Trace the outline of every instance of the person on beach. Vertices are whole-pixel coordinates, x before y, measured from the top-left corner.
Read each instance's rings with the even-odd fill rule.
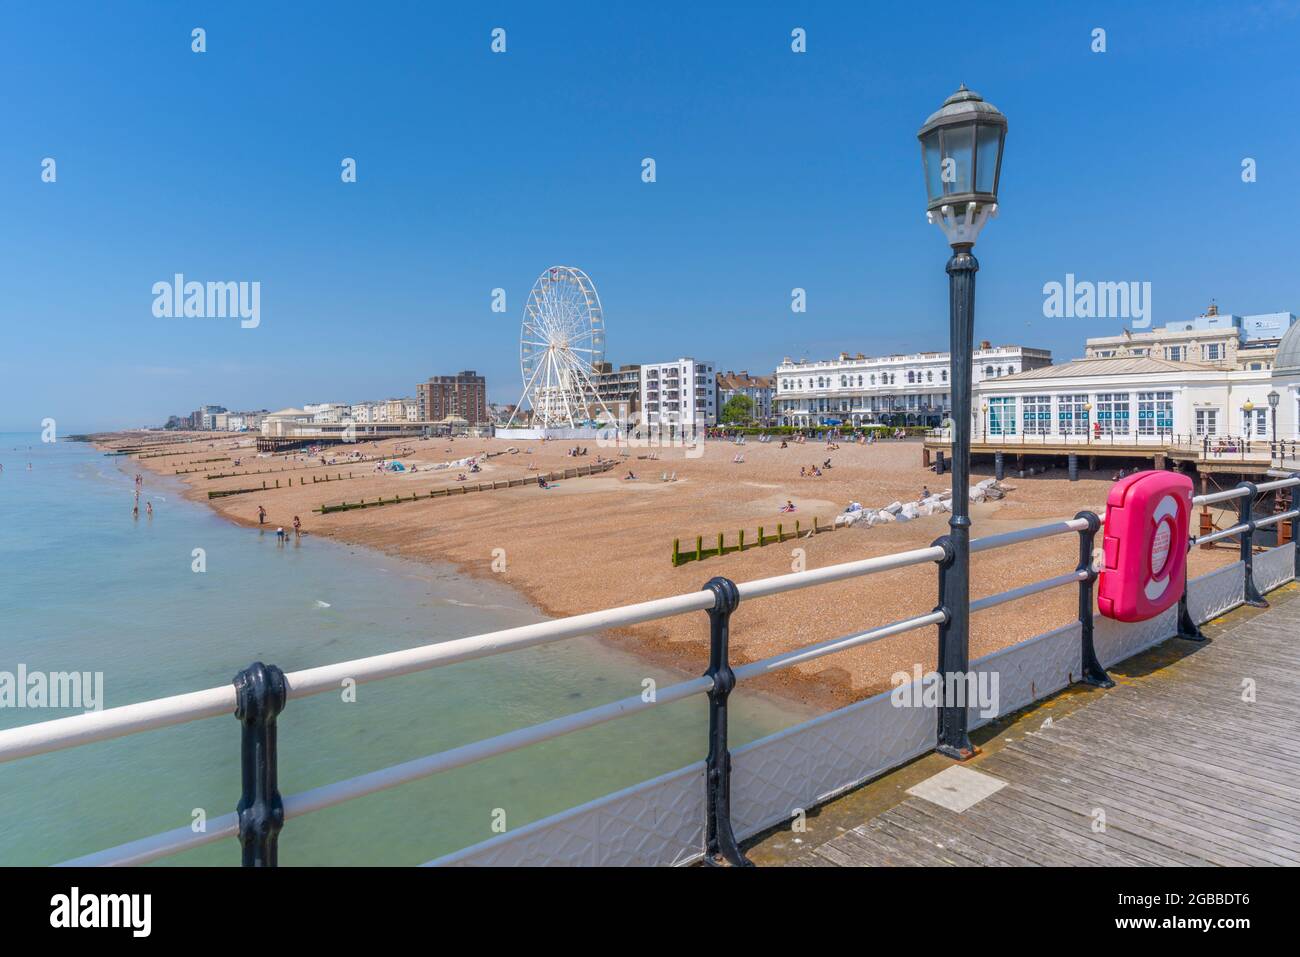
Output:
[[[265,508],[259,505],[258,508],[259,525],[265,524],[266,512]]]
[[[931,494],[927,486],[923,486],[919,498],[919,500],[923,501],[929,498]]]
[[[792,512],[796,510],[796,507],[791,500],[787,500],[784,506],[781,507],[780,511],[784,513]]]
[[[151,502],[147,502],[146,509],[146,513],[148,517],[152,517],[153,511]]]
[[[301,536],[301,522],[299,516],[295,515],[293,518],[293,526],[294,532],[296,536]]]

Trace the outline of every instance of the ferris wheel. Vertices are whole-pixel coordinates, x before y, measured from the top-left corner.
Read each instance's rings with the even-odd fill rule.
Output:
[[[520,361],[524,390],[511,422],[520,414],[525,398],[531,407],[533,425],[543,427],[579,427],[594,423],[598,415],[606,422],[614,418],[595,390],[596,367],[604,358],[604,328],[602,308],[593,282],[581,269],[557,265],[546,270],[537,278],[526,301],[520,335]]]

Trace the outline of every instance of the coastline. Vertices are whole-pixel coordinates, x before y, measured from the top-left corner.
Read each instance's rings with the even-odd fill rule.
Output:
[[[747,463],[734,463],[731,443],[709,442],[701,459],[665,449],[660,460],[637,459],[638,449],[621,458],[614,474],[563,480],[551,491],[531,485],[322,515],[311,510],[323,504],[428,492],[432,488],[460,489],[457,470],[433,467],[484,451],[503,453],[483,461],[476,481],[523,478],[616,456],[613,449],[588,449],[585,457],[568,457],[564,442],[508,442],[483,439],[392,440],[326,449],[327,467],[307,461],[304,452],[256,456],[251,438],[198,432],[181,453],[131,463],[167,477],[187,468],[219,468],[179,475],[185,496],[239,526],[258,528],[257,506],[266,507],[271,529],[301,517],[306,532],[426,565],[444,563],[469,580],[503,584],[546,617],[558,617],[695,590],[716,574],[742,581],[790,572],[793,556],[810,568],[927,545],[947,530],[945,514],[869,529],[847,529],[675,567],[668,560],[673,537],[694,544],[693,530],[709,542],[724,528],[731,542],[740,527],[776,529],[783,501],[794,501],[805,523],[815,516],[824,528],[850,499],[871,507],[911,498],[926,478],[915,444],[899,442],[837,449],[828,479],[796,479],[799,462],[820,461],[828,452],[814,442],[784,450],[755,443],[744,447]],[[909,617],[934,605],[934,570],[925,565],[787,594],[778,607],[770,598],[743,605],[733,621],[731,662],[736,665]],[[891,673],[934,666],[937,631],[932,626],[757,679],[746,688],[805,709],[832,710],[887,689]],[[1102,512],[1110,481],[1092,478],[1073,483],[1049,477],[1014,481],[1009,498],[973,508],[977,537],[1071,516],[1084,507]],[[701,674],[707,665],[707,628],[703,615],[688,615],[601,633],[600,642],[687,677]],[[1060,588],[973,619],[971,658],[1036,635],[1076,617],[1076,590]],[[1077,564],[1077,539],[1072,535],[1029,543],[1013,555],[997,551],[976,556],[972,580],[973,597],[1025,584]],[[344,462],[343,455],[390,456],[400,448],[408,473],[375,472],[375,462]],[[1230,560],[1230,555],[1195,553],[1193,575]],[[267,491],[209,499],[208,491],[227,491],[265,480]],[[87,436],[99,450],[112,450],[132,433]],[[294,470],[248,477],[230,474],[270,468]],[[639,473],[635,483],[611,476],[625,469]],[[312,484],[325,473],[345,480]],[[229,462],[194,463],[230,454]]]
[[[509,597],[509,601],[481,604],[477,607],[498,607],[516,614],[526,614],[539,621],[573,614],[550,609],[541,594],[534,594],[495,573],[484,563],[410,552],[378,541],[366,540],[340,533],[338,529],[326,527],[306,530],[306,535],[315,535],[345,549],[363,549],[402,563],[410,563],[432,571],[450,573],[442,580],[458,587],[476,586]],[[603,648],[673,673],[682,681],[698,677],[701,671],[689,650],[670,641],[658,640],[629,628],[613,628],[578,639],[596,642]],[[193,467],[187,455],[160,461],[121,456],[114,461],[131,462],[136,471],[151,473],[152,480],[233,526],[269,532],[272,528],[222,505],[223,499],[209,500],[199,482],[204,476],[198,472],[187,475],[173,475],[174,468]],[[808,717],[846,703],[838,697],[820,694],[821,686],[811,681],[801,694],[792,695],[769,681],[755,681],[746,686],[745,692],[784,708],[794,708]],[[67,439],[86,443],[102,453],[114,451],[113,443],[124,437],[140,434],[115,432],[80,435]],[[193,458],[204,458],[211,435],[196,434],[196,439],[205,442],[203,450],[193,452]]]

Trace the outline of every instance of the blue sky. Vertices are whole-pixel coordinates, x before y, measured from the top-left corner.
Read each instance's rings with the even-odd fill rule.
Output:
[[[1084,337],[1118,332],[1120,320],[1044,319],[1042,285],[1072,272],[1081,279],[1151,281],[1156,324],[1200,313],[1212,298],[1230,312],[1300,311],[1295,245],[1300,128],[1295,119],[1300,3],[1202,3],[1172,3],[761,3],[335,4],[156,3],[8,5],[0,32],[0,281],[0,430],[34,430],[49,415],[67,432],[159,422],[208,402],[241,409],[410,395],[425,377],[472,367],[487,375],[492,398],[512,402],[520,390],[516,343],[523,300],[534,278],[550,264],[578,265],[594,277],[605,307],[609,360],[654,362],[690,353],[732,369],[769,370],[783,358],[947,348],[946,245],[925,219],[916,128],[963,81],[1009,115],[999,217],[981,236],[976,338],[1047,347],[1061,360],[1080,354]],[[261,326],[243,330],[235,320],[156,319],[151,286],[180,272],[190,279],[260,281]],[[357,159],[358,183],[340,182],[341,158]],[[791,288],[807,289],[808,312],[790,312]],[[808,53],[790,52],[792,28],[807,29]],[[190,52],[190,30],[207,29],[207,53]],[[489,51],[492,28],[507,29],[507,53]],[[56,158],[58,182],[41,183],[42,158]],[[1107,30],[1107,53],[1090,52],[1092,28]],[[507,313],[490,311],[492,288],[507,290]],[[1242,158],[1257,160],[1258,182],[1241,182]],[[656,159],[657,183],[641,182],[641,159]]]

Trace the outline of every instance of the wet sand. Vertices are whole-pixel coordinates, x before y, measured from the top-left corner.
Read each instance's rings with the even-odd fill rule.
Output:
[[[947,512],[889,525],[807,534],[814,518],[823,529],[853,500],[869,508],[916,500],[923,485],[937,493],[951,481],[922,468],[920,441],[886,441],[871,445],[779,444],[707,442],[700,457],[681,448],[627,452],[588,443],[585,458],[565,455],[575,442],[519,442],[478,439],[404,439],[326,448],[327,466],[303,452],[258,457],[249,438],[207,435],[159,451],[185,453],[131,461],[168,477],[183,469],[189,496],[239,524],[258,525],[258,506],[266,507],[268,526],[290,528],[297,514],[306,533],[324,535],[411,559],[454,563],[464,573],[508,583],[550,616],[564,616],[696,590],[718,574],[739,582],[791,572],[801,549],[807,569],[927,546],[947,531]],[[930,611],[936,603],[937,575],[929,564],[744,602],[732,618],[733,666]],[[840,706],[886,688],[893,672],[934,666],[938,630],[929,626],[758,679],[756,688],[818,707]],[[1073,517],[1082,508],[1103,514],[1110,474],[1098,471],[1071,484],[1062,472],[1006,480],[1007,498],[972,506],[973,534],[977,537]],[[1078,564],[1078,537],[1072,533],[973,556],[971,597],[978,598],[1066,572]],[[1066,586],[978,613],[972,618],[972,659],[1064,624],[1077,616],[1077,588]],[[660,663],[699,674],[707,667],[707,616],[693,613],[610,632],[608,640]],[[468,484],[516,479],[595,463],[598,456],[619,459],[614,470],[597,476],[564,479],[548,491],[533,484],[322,515],[313,510],[326,503],[368,501]],[[742,527],[751,546],[760,524],[769,538],[781,522],[788,537],[799,520],[803,537],[672,566],[673,538],[692,553],[697,535],[714,548],[720,531],[733,546]],[[1192,550],[1192,575],[1235,561],[1236,549]],[[347,463],[348,454],[392,457],[399,448],[407,473],[376,472],[374,461]],[[491,452],[474,475],[463,467],[432,471],[433,465]],[[270,489],[208,501],[208,491],[257,487],[265,480]],[[833,466],[819,478],[800,478],[799,468],[819,465],[829,457]],[[95,437],[105,450],[135,442],[134,436]],[[290,471],[209,479],[204,476],[265,469]],[[797,506],[793,514],[778,511],[788,499]],[[198,462],[227,454],[232,461]],[[990,475],[977,469],[971,484]]]

